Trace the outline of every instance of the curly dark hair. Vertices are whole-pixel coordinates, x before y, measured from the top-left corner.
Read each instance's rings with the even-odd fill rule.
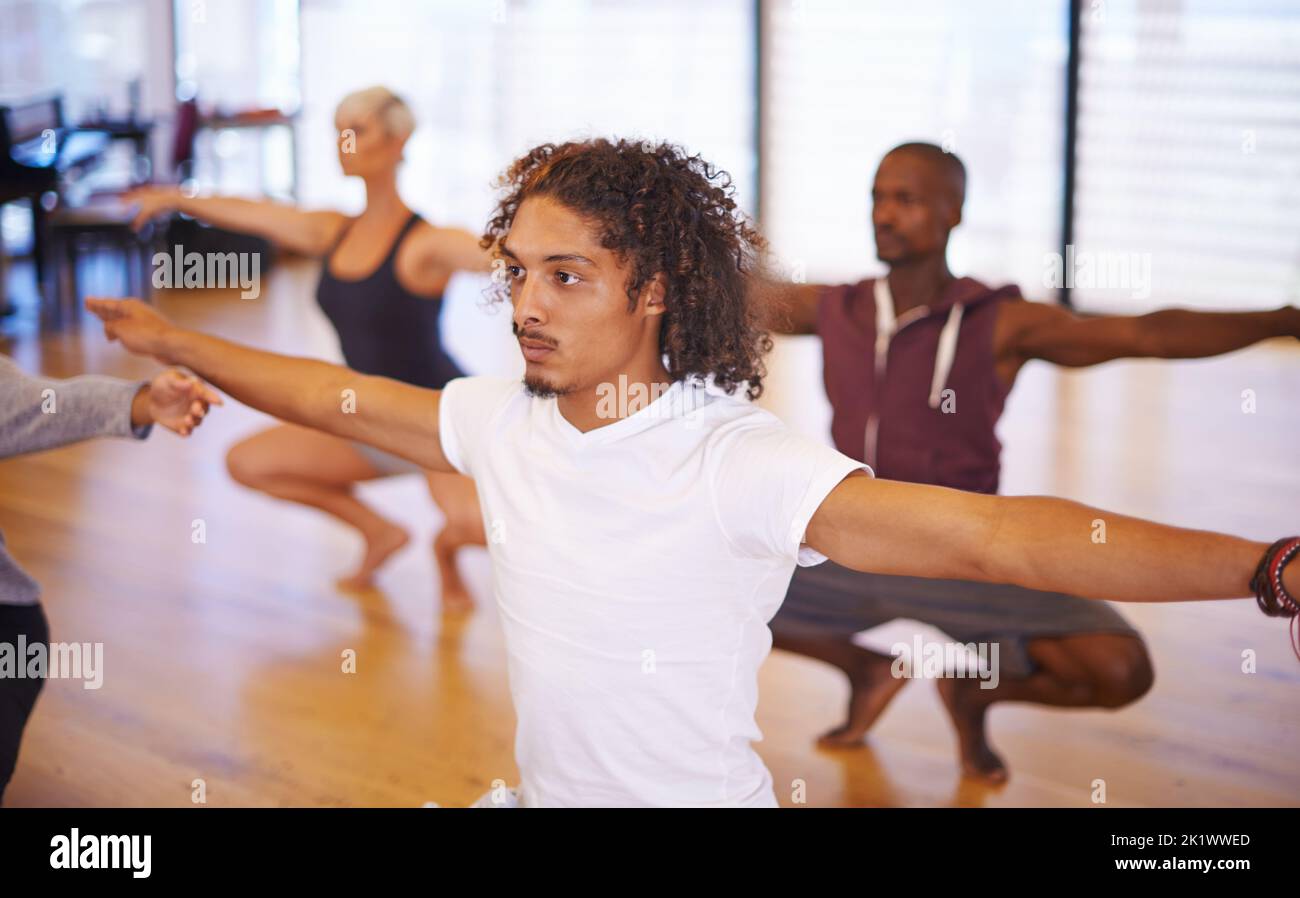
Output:
[[[750,400],[762,394],[763,355],[773,347],[750,287],[768,248],[765,240],[736,207],[730,174],[672,144],[600,139],[539,145],[515,160],[497,181],[504,192],[480,241],[482,248],[493,250],[507,234],[522,202],[530,196],[549,196],[600,227],[602,245],[632,269],[626,288],[631,312],[642,288],[659,272],[666,280],[665,312],[660,332],[660,347],[673,380],[712,376],[715,385],[731,395],[743,382]],[[509,279],[494,278],[487,297],[494,302],[509,299]]]

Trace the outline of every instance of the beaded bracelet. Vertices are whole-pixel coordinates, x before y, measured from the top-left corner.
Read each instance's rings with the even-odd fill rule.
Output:
[[[1250,582],[1258,605],[1263,613],[1269,616],[1288,617],[1292,619],[1291,634],[1292,649],[1300,659],[1300,601],[1285,588],[1282,581],[1282,572],[1287,565],[1300,551],[1300,537],[1293,536],[1280,539],[1273,543],[1264,554]]]

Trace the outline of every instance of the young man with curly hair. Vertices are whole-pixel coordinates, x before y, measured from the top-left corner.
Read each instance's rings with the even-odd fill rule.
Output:
[[[767,340],[747,291],[763,241],[736,211],[727,175],[672,146],[593,140],[537,147],[510,165],[502,185],[507,189],[482,241],[495,249],[526,368],[524,383],[489,377],[459,378],[436,392],[326,364],[262,352],[175,326],[140,301],[88,300],[109,335],[135,352],[188,366],[237,399],[280,418],[371,444],[431,469],[466,473],[478,482],[518,721],[516,748],[523,806],[626,805],[776,806],[774,783],[754,748],[758,668],[772,645],[768,627],[797,565],[831,559],[858,570],[1015,583],[1131,602],[1245,597],[1267,544],[1155,524],[1049,497],[1007,498],[874,479],[865,465],[791,431],[737,394],[758,395]],[[658,399],[637,409],[623,402],[609,418],[608,388],[621,382]],[[1270,609],[1300,592],[1300,569],[1280,565]],[[1107,543],[1090,539],[1097,519],[1106,520]]]

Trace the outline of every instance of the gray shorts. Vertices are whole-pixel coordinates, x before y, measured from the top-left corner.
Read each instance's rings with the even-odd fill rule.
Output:
[[[1131,635],[1140,639],[1140,634],[1108,602],[1002,584],[884,575],[859,572],[828,561],[817,566],[797,568],[784,602],[770,625],[774,634],[795,637],[850,636],[896,619],[906,618],[934,626],[958,642],[999,643],[1000,668],[1005,676],[1018,678],[1031,674],[1037,666],[1026,651],[1028,642],[1036,638],[1079,634],[1106,633]]]
[[[424,473],[425,469],[408,460],[362,442],[352,441],[352,445],[377,469],[380,475],[384,477],[410,473]]]

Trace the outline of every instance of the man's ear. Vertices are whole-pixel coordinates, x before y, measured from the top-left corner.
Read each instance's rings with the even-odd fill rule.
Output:
[[[949,231],[955,228],[961,223],[962,217],[962,207],[950,197],[944,197],[941,216],[945,229]]]
[[[646,315],[663,315],[666,311],[666,279],[662,272],[655,275],[642,289],[642,305]]]

